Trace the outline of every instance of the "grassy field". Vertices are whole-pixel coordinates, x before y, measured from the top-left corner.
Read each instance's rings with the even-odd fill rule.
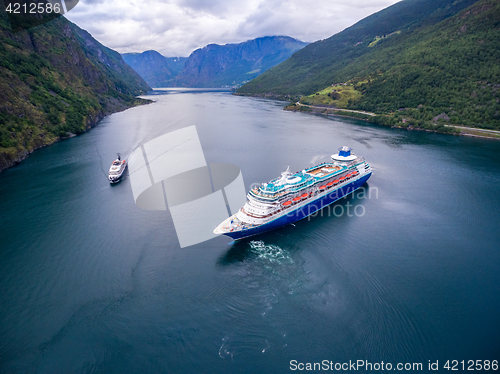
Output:
[[[353,83],[345,85],[342,84],[328,87],[318,92],[308,96],[304,96],[300,99],[300,103],[308,105],[330,106],[337,108],[347,108],[350,102],[360,99],[362,95],[361,92],[357,91]]]
[[[367,46],[369,47],[373,47],[380,41],[384,39],[393,35],[397,35],[401,33],[402,32],[398,30],[390,34],[382,36],[383,37],[376,36],[374,40]]]
[[[445,126],[439,127],[435,118],[446,116],[445,124],[474,128],[500,130],[500,49],[497,44],[500,39],[500,2],[495,0],[408,0],[396,4],[327,39],[316,42],[295,53],[292,57],[238,89],[238,93],[249,95],[261,95],[297,101],[302,97],[301,103],[319,106],[328,106],[369,112],[388,116],[393,126],[405,125],[433,130],[436,125],[443,131]],[[356,86],[341,88],[328,97],[332,83],[351,82]],[[356,77],[366,83],[353,81]]]

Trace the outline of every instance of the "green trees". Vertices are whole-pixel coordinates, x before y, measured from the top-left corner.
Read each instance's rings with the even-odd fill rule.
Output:
[[[348,82],[364,82],[355,86],[362,96],[350,101],[347,108],[386,114],[397,111],[401,108],[412,108],[411,114],[416,120],[429,121],[441,113],[446,113],[453,124],[494,129],[500,129],[499,105],[500,93],[500,2],[492,0],[480,0],[463,11],[459,11],[473,2],[455,1],[437,1],[433,4],[428,4],[428,9],[435,8],[429,15],[424,8],[413,9],[415,24],[403,25],[409,10],[413,5],[426,3],[424,0],[414,0],[382,10],[376,17],[369,17],[341,33],[335,35],[326,41],[314,43],[298,52],[289,60],[253,81],[238,91],[250,94],[272,92],[283,94],[310,94],[334,83]],[[369,43],[374,40],[373,32],[389,27],[392,23],[383,21],[390,15],[394,21],[391,26],[400,28],[401,32],[379,40],[374,46],[368,47]],[[391,34],[392,29],[376,35]],[[308,60],[306,53],[317,58]],[[301,81],[294,79],[299,74]],[[333,45],[337,48],[325,49]],[[353,39],[358,42],[349,44]]]
[[[78,133],[85,131],[90,124],[105,114],[137,104],[140,100],[134,97],[150,89],[146,83],[124,62],[119,54],[101,45],[88,34],[62,17],[32,29],[13,34],[7,22],[5,12],[0,12],[0,170],[12,164],[20,157],[40,146],[52,143],[69,132]]]

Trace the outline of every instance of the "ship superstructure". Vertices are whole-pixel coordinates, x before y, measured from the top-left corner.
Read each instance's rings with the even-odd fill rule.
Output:
[[[121,160],[121,157],[119,153],[117,155],[117,159],[115,159],[110,167],[108,174],[108,180],[113,184],[119,182],[124,172],[127,167],[127,163],[126,160]]]
[[[240,211],[224,221],[215,229],[214,233],[227,235],[235,239],[239,239],[271,230],[296,221],[306,217],[361,187],[368,180],[372,172],[371,168],[364,158],[354,155],[351,148],[345,146],[339,149],[339,153],[331,156],[332,162],[325,162],[303,170],[293,173],[288,168],[280,177],[251,190],[247,196],[247,201]]]

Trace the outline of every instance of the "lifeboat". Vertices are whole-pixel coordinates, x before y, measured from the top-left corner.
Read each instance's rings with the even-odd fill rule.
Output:
[[[342,182],[346,180],[346,177],[344,176],[340,178],[340,182]]]
[[[329,187],[333,186],[334,182],[333,181],[328,183],[325,185]]]
[[[292,204],[292,201],[287,201],[282,204],[284,207],[288,206]]]
[[[309,195],[306,193],[305,193],[301,195],[302,200],[303,199],[308,197]]]
[[[295,202],[302,200],[301,199],[300,195],[299,197],[296,197],[291,200]]]
[[[337,179],[333,181],[334,184],[338,184],[339,182],[339,180]]]
[[[327,186],[323,185],[319,187],[320,190],[324,190],[326,187]]]

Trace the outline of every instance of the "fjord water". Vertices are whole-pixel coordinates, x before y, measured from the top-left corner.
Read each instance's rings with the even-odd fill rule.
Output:
[[[229,93],[165,90],[147,96],[157,102],[111,115],[84,135],[38,150],[20,165],[0,173],[0,373],[146,373],[274,373],[290,371],[290,361],[305,362],[367,360],[373,363],[422,363],[426,373],[429,360],[443,366],[446,360],[500,360],[500,145],[498,141],[383,128],[350,119],[284,112],[282,102],[234,96]],[[240,166],[246,186],[269,181],[290,166],[293,172],[325,160],[341,146],[349,145],[372,165],[374,172],[366,187],[372,195],[352,195],[336,203],[335,209],[264,235],[236,243],[224,236],[181,250],[169,211],[142,211],[135,206],[129,178],[111,187],[105,174],[117,151],[126,157],[138,146],[160,135],[195,124],[208,162],[227,162]]]

